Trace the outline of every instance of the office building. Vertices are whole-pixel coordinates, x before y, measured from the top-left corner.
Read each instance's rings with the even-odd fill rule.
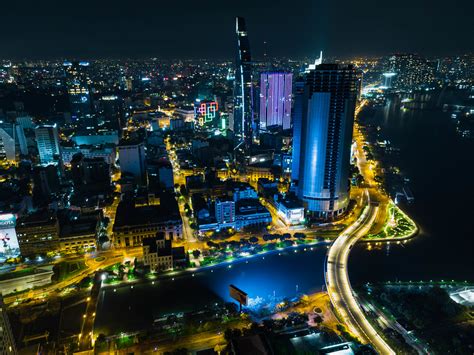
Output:
[[[15,122],[25,129],[34,129],[35,127],[34,123],[33,122],[33,118],[30,116],[18,116],[20,117],[16,117]]]
[[[88,145],[83,145],[79,147],[62,147],[61,152],[62,160],[64,164],[70,164],[74,156],[75,155],[80,153],[86,158],[92,159],[97,158],[102,158],[107,164],[111,165],[115,164],[116,156],[116,147],[112,144],[108,144],[104,145],[100,145],[96,146]]]
[[[127,202],[120,202],[118,206],[113,228],[113,242],[116,247],[127,247],[140,246],[145,239],[155,237],[157,232],[164,232],[168,239],[178,240],[183,238],[182,229],[182,222],[177,203],[173,196],[160,196],[160,205],[155,205],[137,206],[133,203]]]
[[[233,126],[234,134],[238,143],[245,143],[244,146],[248,147],[252,142],[255,129],[255,123],[253,119],[253,97],[252,74],[252,67],[250,45],[244,18],[236,17],[236,29],[238,48],[238,52],[236,60],[236,73],[234,83],[234,99]]]
[[[122,174],[128,174],[133,176],[136,183],[138,184],[145,185],[147,181],[146,176],[146,165],[145,148],[143,143],[134,144],[136,143],[122,142],[118,148],[119,154],[120,170]]]
[[[72,140],[77,146],[86,145],[94,145],[111,144],[118,145],[119,141],[119,137],[118,132],[114,131],[108,131],[104,131],[94,132],[94,134],[80,135],[73,135]]]
[[[71,166],[72,178],[75,188],[96,191],[103,193],[107,192],[110,188],[111,179],[110,170],[110,165],[101,158],[86,158],[80,153],[75,155],[71,161]]]
[[[115,131],[119,131],[124,124],[123,119],[123,105],[122,101],[119,97],[114,95],[100,97],[100,104],[103,116],[104,126],[107,128]]]
[[[293,182],[298,181],[299,177],[300,156],[301,150],[302,119],[303,111],[304,90],[305,84],[304,80],[301,79],[295,82],[295,92],[293,110],[293,130],[292,153],[292,157],[291,178]]]
[[[303,223],[305,219],[304,208],[301,204],[297,199],[286,196],[282,196],[276,195],[274,198],[274,203],[276,208],[278,212],[278,216],[283,220],[286,225],[298,225]]]
[[[78,127],[83,128],[87,128],[92,125],[91,119],[92,109],[92,104],[89,89],[87,84],[78,80],[73,80],[68,86],[68,91],[71,113],[71,117],[74,124]]]
[[[35,256],[38,255],[59,250],[59,224],[55,213],[47,210],[40,210],[40,211],[21,217],[17,222],[16,229],[21,255],[25,257]]]
[[[236,215],[235,228],[238,230],[248,227],[253,226],[265,226],[272,222],[272,218],[270,213],[267,208],[260,204],[260,202],[256,199],[245,199],[237,201],[235,209],[236,209]]]
[[[287,72],[265,72],[260,75],[260,131],[266,131],[267,127],[278,126],[282,127],[284,129],[289,129],[291,124],[291,111],[292,89],[292,74]]]
[[[50,164],[58,163],[60,160],[60,148],[59,141],[58,130],[56,125],[43,125],[35,127],[35,133],[37,146],[40,158],[40,162],[45,165]]]
[[[349,202],[349,188],[350,152],[351,148],[353,124],[356,101],[356,73],[353,65],[321,64],[307,74],[304,91],[302,117],[298,190],[298,197],[303,201],[307,211],[317,218],[331,218],[344,212]]]
[[[35,166],[33,169],[33,192],[35,196],[40,196],[44,199],[48,199],[52,193],[53,194],[60,192],[60,175],[59,170],[57,165],[50,164],[46,166]]]
[[[0,292],[0,354],[8,355],[12,354],[17,354],[16,346],[9,320],[6,307],[4,303],[2,294]]]
[[[232,199],[223,197],[216,199],[215,204],[215,216],[217,223],[223,226],[228,224],[233,226],[235,219],[235,201]]]

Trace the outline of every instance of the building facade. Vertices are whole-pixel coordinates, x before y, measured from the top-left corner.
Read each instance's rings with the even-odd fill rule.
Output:
[[[146,164],[145,148],[143,142],[138,144],[121,144],[118,150],[119,152],[120,170],[122,174],[129,174],[133,175],[135,182],[139,184],[146,184]]]
[[[20,248],[21,255],[25,257],[39,255],[60,250],[59,249],[59,224],[54,212],[40,211],[33,214],[22,217],[17,221],[16,230],[18,240]]]
[[[349,184],[350,156],[354,116],[356,101],[356,75],[354,67],[350,65],[345,66],[336,64],[321,64],[307,74],[304,91],[303,106],[301,121],[302,125],[301,133],[298,196],[304,203],[307,210],[313,215],[320,218],[331,218],[344,212],[349,202]]]
[[[268,127],[275,126],[279,126],[285,129],[289,129],[291,125],[291,111],[292,89],[292,73],[284,72],[265,72],[260,75],[260,130],[265,131]]]
[[[43,125],[35,127],[35,134],[37,146],[40,158],[40,162],[45,165],[50,164],[58,163],[60,159],[60,148],[59,141],[58,130],[56,125]]]
[[[142,206],[136,207],[132,204],[123,202],[119,204],[113,229],[113,239],[115,247],[126,247],[141,246],[145,239],[155,237],[158,232],[163,232],[168,239],[178,240],[183,238],[182,226],[182,222],[177,205],[174,207],[168,202],[161,200],[159,205]]]
[[[246,27],[245,19],[241,17],[236,17],[236,24],[237,45],[236,72],[234,83],[234,100],[233,123],[233,131],[238,143],[244,143],[247,147],[252,143],[255,124],[253,117],[253,96],[252,73],[252,67],[250,45]]]

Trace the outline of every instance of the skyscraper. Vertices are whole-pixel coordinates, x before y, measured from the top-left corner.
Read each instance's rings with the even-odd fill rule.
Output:
[[[302,123],[303,107],[304,93],[305,81],[302,79],[295,82],[295,91],[293,111],[293,127],[292,162],[292,167],[291,178],[293,182],[299,180],[300,153],[301,145]]]
[[[41,163],[45,165],[58,162],[60,158],[60,149],[58,131],[56,125],[43,125],[41,126],[37,126],[35,130],[36,141]]]
[[[122,174],[130,174],[134,176],[134,180],[139,184],[145,185],[147,181],[146,176],[146,165],[145,148],[143,143],[136,144],[132,143],[125,142],[120,144],[119,149],[119,155],[120,169]]]
[[[87,85],[77,80],[75,80],[69,84],[68,91],[70,104],[71,114],[72,121],[78,126],[82,128],[85,128],[90,125],[92,108],[90,96],[89,89]]]
[[[353,65],[321,64],[307,74],[304,89],[301,122],[301,137],[298,191],[298,196],[304,203],[307,210],[316,217],[329,218],[339,215],[346,209],[349,202],[349,189],[350,153],[354,115],[356,100],[356,73]]]
[[[111,129],[116,131],[120,131],[120,129],[123,125],[123,104],[122,100],[118,96],[112,95],[102,96],[100,101],[103,117],[104,124],[106,128]]]
[[[289,129],[291,122],[291,106],[292,84],[292,74],[287,72],[263,72],[260,77],[260,130],[265,131],[267,127],[274,126],[280,126],[284,129]]]
[[[239,144],[244,142],[247,147],[252,143],[253,135],[255,128],[255,122],[253,122],[253,105],[252,70],[250,47],[245,21],[243,17],[236,17],[236,31],[238,43],[238,54],[236,60],[236,73],[234,83],[234,133]]]

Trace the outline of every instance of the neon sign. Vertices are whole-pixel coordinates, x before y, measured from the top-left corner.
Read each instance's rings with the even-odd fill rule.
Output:
[[[196,108],[196,116],[198,117],[200,126],[201,125],[210,122],[216,117],[218,109],[218,103],[215,101],[203,101],[205,102],[196,103],[197,107]]]

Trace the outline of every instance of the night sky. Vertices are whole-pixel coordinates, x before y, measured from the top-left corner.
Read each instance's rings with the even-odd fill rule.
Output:
[[[246,17],[253,56],[261,59],[263,52],[263,41],[268,41],[267,50],[269,56],[299,57],[315,55],[322,48],[327,55],[342,56],[384,54],[395,52],[415,52],[428,55],[437,54],[456,54],[474,50],[474,28],[473,24],[474,0],[403,0],[395,1],[373,0],[340,0],[336,1],[304,0],[204,0],[200,1],[158,0],[75,0],[71,1],[41,0],[10,1],[4,0],[0,9],[0,58],[52,58],[56,57],[93,58],[155,57],[172,58],[235,58],[234,16],[238,15]]]

